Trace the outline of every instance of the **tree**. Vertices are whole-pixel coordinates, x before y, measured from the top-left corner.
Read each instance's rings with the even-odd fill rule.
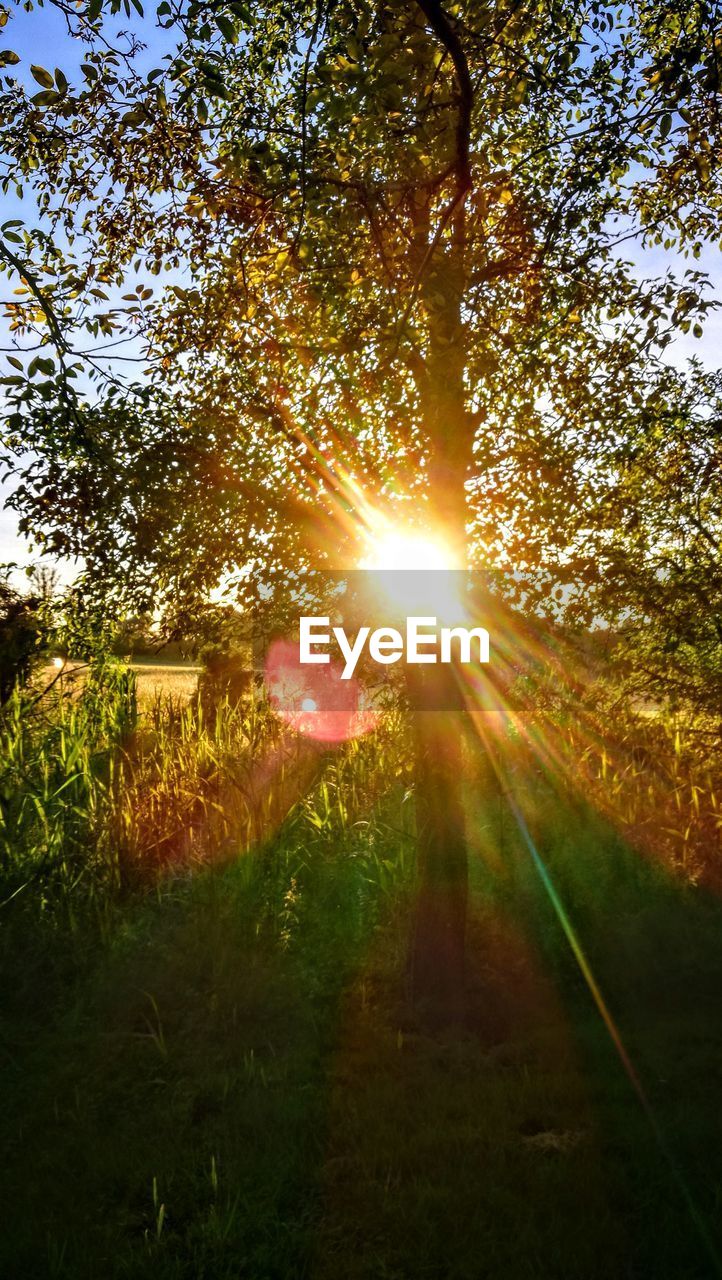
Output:
[[[605,406],[617,430],[608,429],[601,464],[606,477],[591,523],[590,536],[596,546],[598,587],[594,597],[616,636],[618,655],[627,690],[653,704],[691,709],[705,717],[713,716],[719,730],[719,710],[722,691],[722,488],[719,477],[722,434],[721,372],[708,373],[696,363],[685,378],[669,366],[643,378],[641,369],[631,403]]]
[[[29,679],[34,665],[44,651],[45,627],[42,612],[42,600],[38,597],[19,593],[6,581],[0,580],[0,706],[5,703],[18,683],[23,684]]]
[[[705,238],[719,233],[718,6],[685,0],[620,7],[551,0],[522,3],[294,4],[160,3],[157,13],[176,48],[149,77],[139,74],[134,41],[109,48],[106,10],[95,0],[84,13],[61,7],[88,49],[82,86],[35,67],[41,90],[31,100],[10,74],[4,81],[6,180],[32,186],[53,234],[4,226],[0,258],[25,284],[11,314],[19,336],[38,330],[45,349],[10,377],[9,449],[34,451],[14,500],[27,523],[42,523],[53,550],[83,555],[97,588],[130,594],[139,606],[159,596],[188,612],[223,572],[328,562],[333,553],[355,562],[370,519],[380,512],[442,530],[458,561],[524,570],[545,600],[550,582],[593,588],[598,579],[589,510],[608,482],[609,420],[599,409],[606,396],[630,400],[637,370],[658,359],[677,324],[698,324],[705,307],[701,273],[643,283],[622,254],[633,237],[696,254]],[[454,862],[446,925],[459,933],[465,874],[459,816],[452,839],[432,834],[429,849],[446,873]],[[133,387],[109,371],[110,347],[79,348],[82,331],[101,341],[142,340],[147,381]],[[135,265],[152,276],[174,272],[158,297],[143,278],[131,293]],[[456,748],[449,747],[429,795],[457,771]],[[449,998],[459,984],[459,944],[441,985]],[[82,372],[94,382],[92,394],[76,390]]]

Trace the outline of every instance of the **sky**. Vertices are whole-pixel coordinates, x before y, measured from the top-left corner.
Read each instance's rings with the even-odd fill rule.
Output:
[[[63,16],[52,5],[27,13],[13,5],[11,19],[0,33],[0,47],[13,49],[22,59],[12,73],[36,87],[29,75],[29,64],[34,63],[52,70],[59,65],[72,82],[82,59],[83,45],[69,37]],[[712,295],[722,300],[722,256],[717,246],[710,247],[699,261],[683,261],[660,248],[647,251],[635,244],[625,244],[624,256],[634,261],[640,276],[661,275],[672,266],[679,274],[687,267],[706,271],[710,277]],[[696,339],[690,334],[681,334],[667,350],[666,357],[677,365],[683,365],[690,356],[697,355],[710,367],[717,367],[722,346],[722,311],[709,315],[702,339]],[[130,21],[118,16],[107,22],[111,34],[130,28],[147,46],[139,62],[141,69],[148,71],[159,65],[164,54],[170,47],[167,34],[156,28],[153,2],[145,19],[134,12]],[[0,565],[11,561],[21,565],[37,563],[41,558],[18,533],[15,513],[2,507],[12,489],[12,479],[0,476]],[[32,223],[33,205],[26,199],[20,202],[14,194],[0,199],[0,222],[20,217]],[[0,347],[7,348],[12,342],[0,318]],[[0,299],[8,296],[12,286],[4,276],[0,281]],[[59,564],[62,576],[67,580],[73,577],[73,565]]]

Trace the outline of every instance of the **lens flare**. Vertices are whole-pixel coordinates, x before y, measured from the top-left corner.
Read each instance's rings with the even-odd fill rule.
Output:
[[[265,663],[264,679],[271,706],[283,722],[301,736],[323,743],[342,743],[370,732],[378,724],[378,715],[357,680],[341,680],[341,664],[331,662],[327,665],[310,667],[300,663],[298,643],[279,639],[271,644]]]

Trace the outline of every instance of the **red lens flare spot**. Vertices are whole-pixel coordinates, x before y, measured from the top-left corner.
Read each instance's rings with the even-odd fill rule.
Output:
[[[271,706],[285,723],[300,734],[321,742],[337,743],[358,737],[372,730],[378,722],[378,713],[370,706],[366,692],[356,679],[342,680],[343,664],[331,662],[327,664],[309,665],[300,663],[298,643],[280,639],[272,642],[265,663],[264,679]]]

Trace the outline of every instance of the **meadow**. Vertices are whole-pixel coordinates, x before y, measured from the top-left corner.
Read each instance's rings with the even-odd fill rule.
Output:
[[[0,1270],[6,1277],[300,1278],[370,1280],[700,1278],[719,1274],[722,1143],[714,1099],[722,1051],[718,783],[700,763],[678,723],[618,718],[613,735],[540,717],[523,740],[510,722],[497,736],[490,765],[468,739],[464,788],[471,850],[468,1016],[464,1025],[431,1037],[410,1006],[405,968],[415,891],[414,785],[404,713],[393,709],[373,733],[336,749],[313,746],[280,727],[262,700],[204,708],[193,697],[194,672],[138,673],[110,660],[86,672],[79,690],[19,691],[4,710],[0,727],[2,1020],[0,1026],[3,1229]]]

